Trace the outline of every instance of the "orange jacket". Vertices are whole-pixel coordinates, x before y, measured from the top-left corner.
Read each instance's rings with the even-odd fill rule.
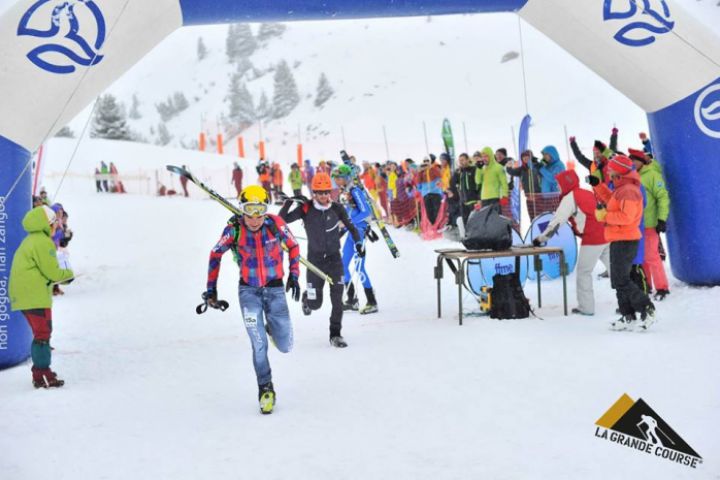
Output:
[[[640,177],[635,170],[614,181],[615,190],[611,191],[607,185],[603,183],[594,188],[596,194],[600,200],[606,203],[607,209],[604,233],[607,242],[640,240],[642,236],[638,226],[643,215],[643,199],[640,187]]]
[[[279,166],[274,169],[273,170],[273,184],[277,186],[282,186],[283,184],[283,174],[281,169]]]
[[[362,179],[365,186],[370,192],[376,189],[374,168],[370,167],[370,168],[366,169],[362,175]]]

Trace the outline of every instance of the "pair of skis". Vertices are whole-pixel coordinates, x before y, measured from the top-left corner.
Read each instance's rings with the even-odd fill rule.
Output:
[[[166,165],[167,170],[183,177],[192,182],[202,190],[206,192],[211,198],[239,217],[244,216],[240,209],[231,203],[211,188],[198,179],[189,171],[181,167],[170,165]],[[298,259],[304,266],[331,285],[333,284],[332,278],[302,256]],[[289,247],[283,242],[281,242],[282,248],[287,252]]]

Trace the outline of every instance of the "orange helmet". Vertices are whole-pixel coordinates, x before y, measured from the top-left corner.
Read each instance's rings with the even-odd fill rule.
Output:
[[[332,185],[330,176],[327,173],[321,172],[314,175],[311,183],[311,187],[313,191],[329,191],[332,189]]]

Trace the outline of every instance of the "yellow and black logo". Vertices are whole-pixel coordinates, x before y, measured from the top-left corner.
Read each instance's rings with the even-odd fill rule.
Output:
[[[702,463],[702,457],[683,440],[644,400],[640,399],[633,401],[627,394],[623,394],[615,403],[601,418],[596,421],[596,429],[595,436],[642,452],[693,468]]]

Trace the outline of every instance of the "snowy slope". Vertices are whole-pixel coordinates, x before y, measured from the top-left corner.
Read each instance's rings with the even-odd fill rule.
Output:
[[[294,159],[299,128],[306,156],[317,160],[335,158],[343,145],[360,157],[378,161],[426,155],[423,121],[427,127],[429,150],[437,152],[441,149],[440,128],[444,116],[453,122],[458,150],[477,150],[486,145],[505,146],[513,152],[511,126],[517,127],[526,110],[520,59],[499,63],[505,52],[520,50],[517,16],[510,14],[495,14],[418,18],[289,23],[284,37],[272,40],[250,58],[255,66],[263,70],[285,58],[292,67],[302,98],[300,106],[288,117],[263,126],[269,157],[274,160]],[[606,139],[613,124],[620,128],[622,147],[636,143],[638,131],[647,130],[645,114],[601,79],[529,25],[523,24],[527,81],[528,110],[535,120],[531,138],[535,150],[554,143],[564,157],[564,124],[583,146],[589,148],[595,138]],[[227,110],[226,96],[232,67],[227,64],[224,42],[227,26],[189,27],[175,32],[109,89],[129,106],[133,93],[140,99],[143,118],[132,125],[137,131],[152,139],[149,129],[160,121],[154,105],[176,91],[183,91],[190,102],[190,108],[168,123],[175,145],[193,143],[202,129],[215,137],[220,115]],[[681,4],[715,29],[720,12],[713,2],[688,0]],[[337,94],[321,110],[311,105],[320,73],[325,72]],[[257,102],[263,90],[272,98],[272,73],[247,83]],[[245,131],[247,156],[256,157],[258,152],[251,147],[260,138],[258,125]],[[210,51],[205,61],[196,62],[197,38],[202,37]],[[85,117],[81,116],[72,124],[76,131],[81,129]],[[236,153],[236,142],[227,138],[228,150]],[[386,129],[389,147],[386,154],[383,125]]]
[[[423,242],[407,231],[391,231],[403,255],[395,261],[381,242],[369,245],[368,264],[382,312],[372,316],[346,315],[343,332],[351,347],[341,351],[327,345],[329,306],[306,318],[296,302],[289,305],[295,328],[295,348],[291,354],[269,353],[279,400],[274,415],[260,416],[250,350],[235,295],[237,270],[226,255],[219,283],[220,296],[232,304],[228,312],[193,313],[205,285],[208,253],[229,214],[206,199],[95,194],[82,176],[93,161],[76,160],[57,197],[68,209],[75,238],[71,244],[71,260],[79,277],[54,304],[54,367],[68,383],[61,391],[33,391],[28,363],[0,372],[0,471],[4,480],[33,480],[50,475],[56,480],[238,478],[289,479],[559,479],[660,478],[716,479],[720,471],[718,426],[720,422],[720,381],[717,374],[720,334],[718,288],[688,288],[671,278],[671,296],[657,308],[660,322],[645,334],[609,332],[616,302],[607,280],[596,281],[598,313],[595,317],[562,317],[561,281],[543,283],[544,307],[536,312],[545,320],[494,321],[485,317],[466,317],[464,327],[457,326],[457,293],[447,271],[443,284],[444,318],[436,318],[433,250],[448,242]],[[595,422],[623,393],[646,400],[705,460],[697,471],[594,438]],[[178,153],[167,148],[134,153],[159,164],[171,163]],[[98,158],[109,156],[113,144],[91,144]],[[47,178],[48,191],[55,192],[57,179]],[[536,306],[534,284],[525,290]],[[568,281],[572,303],[575,279]],[[466,309],[473,309],[472,299],[466,296]]]

